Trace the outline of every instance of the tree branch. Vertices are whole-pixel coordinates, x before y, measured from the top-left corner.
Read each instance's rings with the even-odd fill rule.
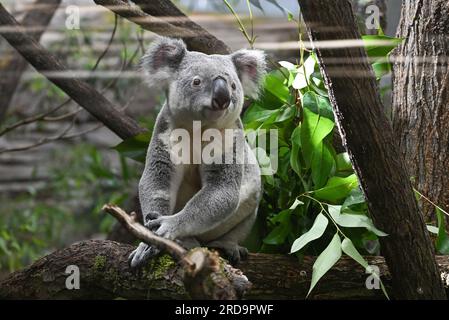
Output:
[[[24,32],[16,20],[7,11],[0,3],[0,26],[8,26],[11,31],[0,31],[0,33],[35,69],[56,85],[81,106],[91,113],[92,115],[123,139],[129,138],[145,131],[145,130],[138,125],[136,121],[119,111],[102,95],[88,84],[78,79],[62,77],[58,77],[51,74],[46,74],[46,72],[69,72],[66,66],[31,37]]]

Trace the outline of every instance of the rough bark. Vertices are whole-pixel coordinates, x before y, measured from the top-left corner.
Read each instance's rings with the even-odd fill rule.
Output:
[[[163,256],[150,261],[146,267],[139,271],[134,271],[129,268],[127,260],[129,254],[135,247],[110,241],[92,240],[78,243],[42,258],[26,269],[13,273],[0,283],[0,299],[112,299],[116,298],[135,299],[181,299],[190,298],[183,286],[180,269],[169,256]],[[238,265],[254,286],[244,297],[248,299],[304,299],[310,286],[312,268],[315,258],[306,256],[302,262],[291,256],[259,254],[250,254],[249,259]],[[364,269],[351,259],[343,257],[324,277],[311,294],[310,299],[386,299],[380,290],[367,290],[365,284],[367,276]],[[391,277],[383,258],[379,257],[366,257],[370,265],[379,267],[383,282],[388,292],[391,292]],[[77,265],[80,270],[80,290],[67,290],[65,284],[68,275],[65,271],[68,265]],[[449,256],[436,257],[447,292],[449,283]]]
[[[75,78],[63,77],[59,77],[53,73],[69,72],[68,68],[54,55],[49,52],[29,35],[24,32],[14,17],[10,15],[4,7],[0,3],[0,26],[8,26],[14,32],[3,30],[0,33],[38,72],[40,72],[69,96],[120,137],[124,139],[134,136],[145,131],[145,129],[141,128],[136,121],[121,112],[110,102],[102,95],[87,83]]]
[[[385,257],[393,278],[394,295],[401,299],[446,299],[434,258],[430,238],[416,202],[410,181],[391,126],[384,114],[374,74],[362,46],[337,49],[317,48],[316,52],[336,118],[337,125],[359,179],[366,198],[369,210],[377,227],[390,235],[381,239],[382,252]],[[306,0],[299,1],[311,42],[333,40],[360,39],[350,2],[333,0]]]
[[[12,51],[10,54],[10,58],[6,58],[7,60],[4,67],[0,67],[0,73],[3,75],[0,78],[0,124],[4,119],[4,117],[9,107],[12,98],[20,81],[21,76],[28,64],[20,55],[13,55]],[[25,27],[33,28],[30,31],[30,35],[38,42],[46,29],[59,5],[62,0],[37,0],[34,4],[36,8],[28,12],[20,23]]]
[[[445,0],[402,1],[402,15],[397,35],[405,40],[394,54],[395,62],[393,72],[394,77],[393,98],[393,126],[396,135],[399,139],[401,152],[406,161],[409,176],[414,177],[414,185],[421,192],[444,209],[449,211],[449,65],[448,61],[449,51],[449,2]],[[426,220],[430,221],[434,220],[434,207],[426,202],[422,202],[423,213]]]

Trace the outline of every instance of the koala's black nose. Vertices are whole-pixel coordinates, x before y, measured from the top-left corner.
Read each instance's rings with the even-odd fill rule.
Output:
[[[226,80],[220,77],[217,77],[213,82],[212,103],[212,108],[218,110],[223,110],[229,107],[230,103],[230,93],[227,84]]]

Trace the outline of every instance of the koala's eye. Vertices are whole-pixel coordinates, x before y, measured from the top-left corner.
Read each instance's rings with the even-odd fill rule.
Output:
[[[199,78],[195,78],[193,81],[193,85],[198,86],[201,84],[201,80]]]
[[[236,84],[234,83],[233,82],[231,86],[233,90],[236,90]]]

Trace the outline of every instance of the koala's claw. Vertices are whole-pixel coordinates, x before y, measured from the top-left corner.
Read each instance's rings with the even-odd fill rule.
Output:
[[[128,259],[128,262],[132,269],[133,268],[138,268],[144,265],[145,262],[159,254],[159,250],[156,248],[147,244],[142,242],[139,245],[130,255]]]
[[[242,260],[246,260],[248,256],[248,251],[246,248],[234,243],[231,243],[215,241],[209,244],[208,243],[208,247],[215,248],[221,250],[232,265],[238,265]]]

